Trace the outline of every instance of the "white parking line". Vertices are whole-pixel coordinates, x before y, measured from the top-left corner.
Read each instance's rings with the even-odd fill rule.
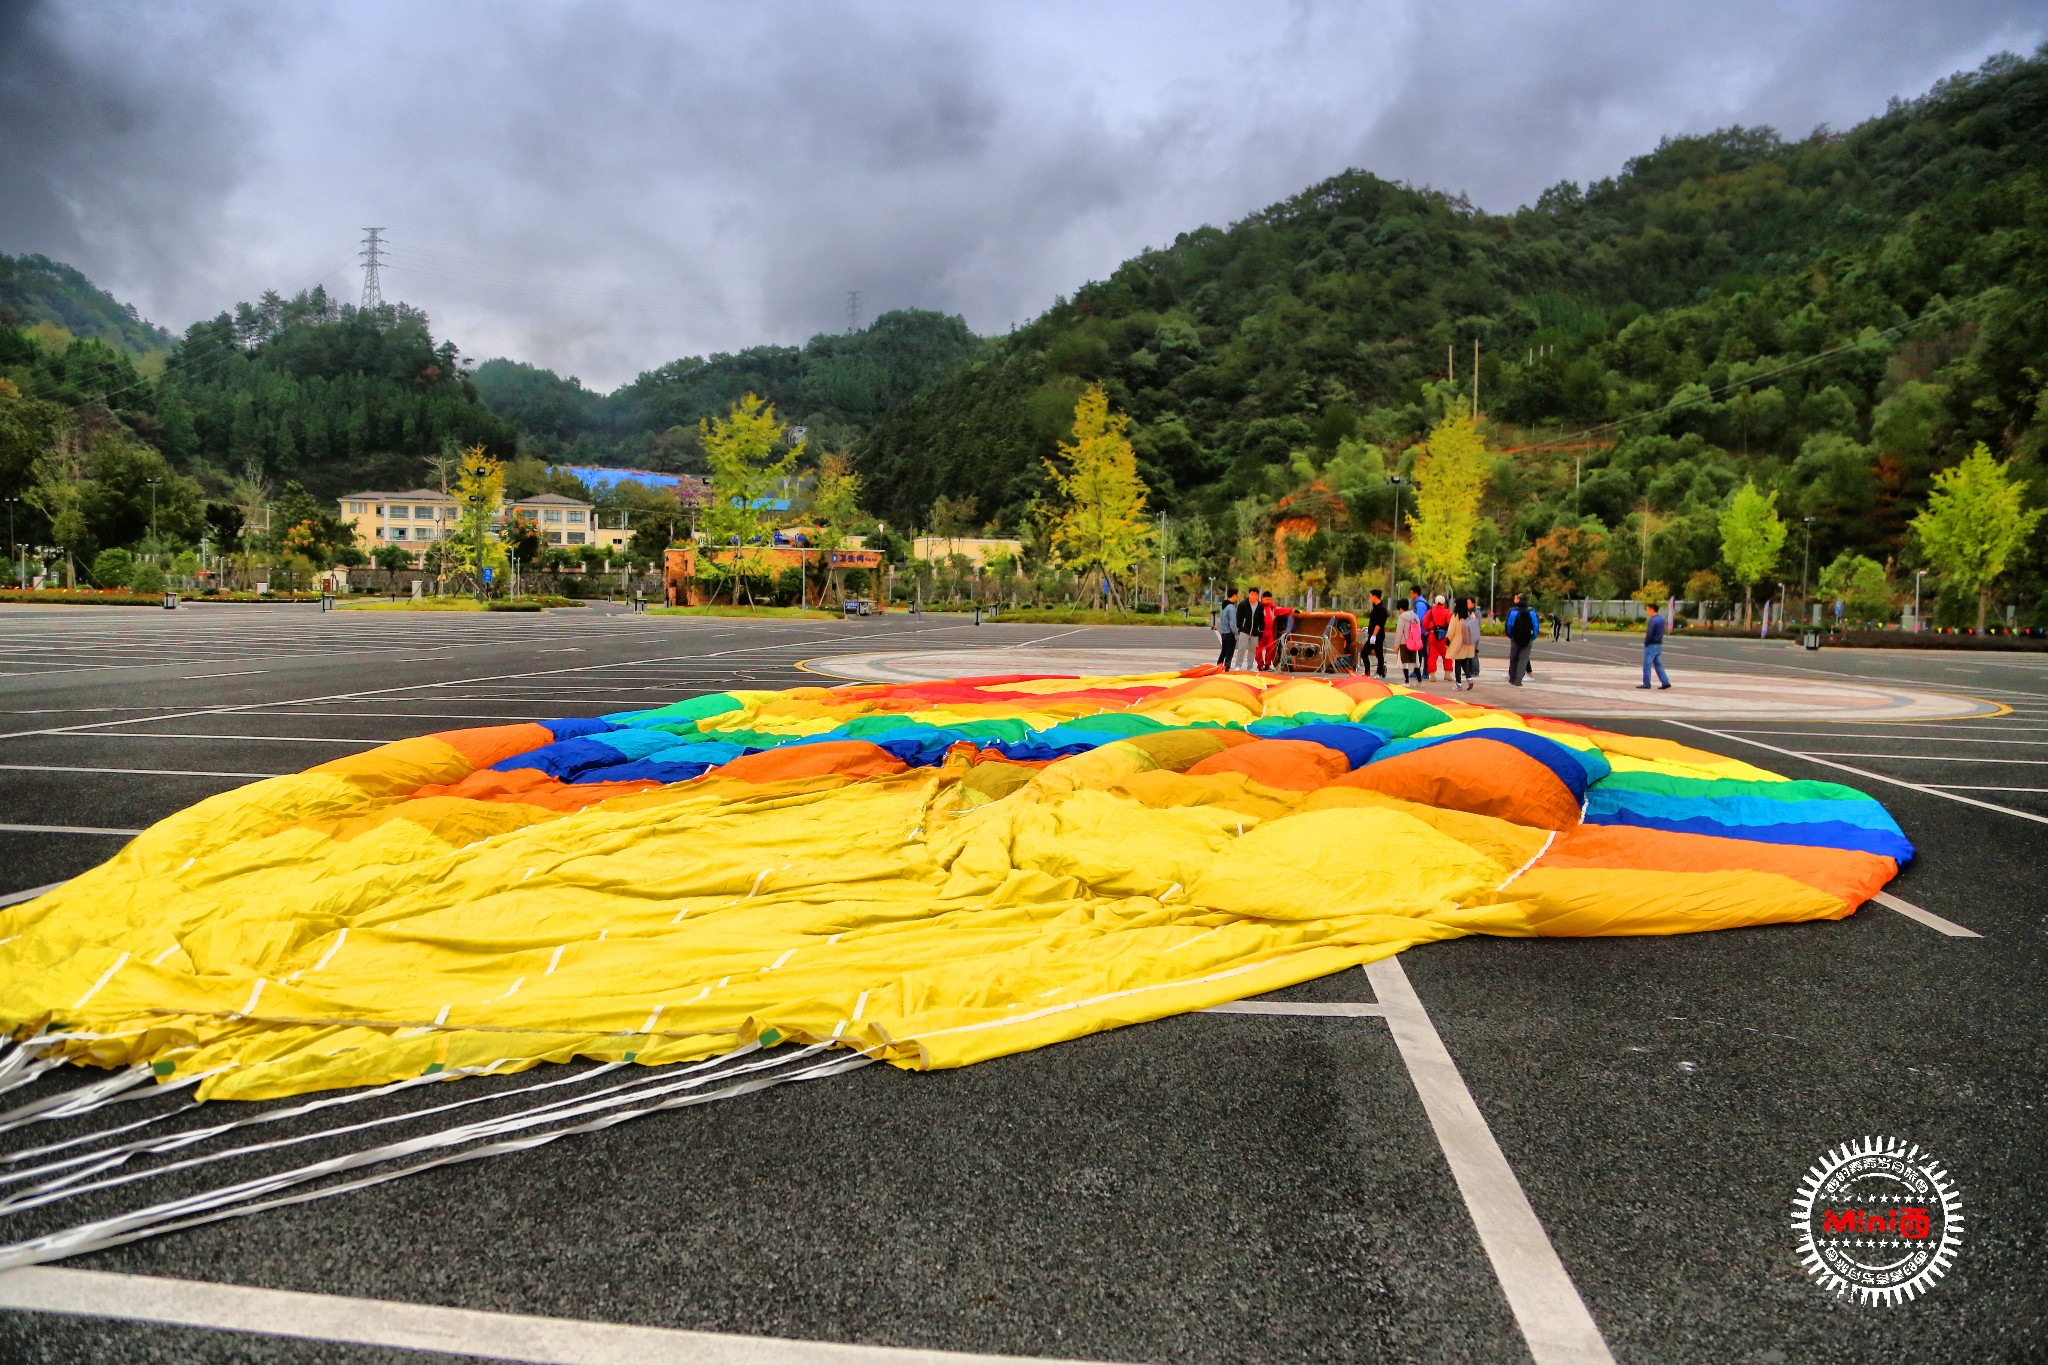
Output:
[[[1929,912],[1887,892],[1879,891],[1872,897],[1875,901],[1900,914],[1950,937],[1967,938],[1982,938],[1980,934],[1945,918]]]
[[[1858,731],[1845,733],[1841,731],[1736,729],[1729,726],[1728,733],[1756,735],[1782,735],[1808,737],[1823,737],[1832,739],[1879,740],[1945,744],[1985,744],[2048,747],[2048,740],[2036,741],[2015,739],[1916,734],[1880,734]]]
[[[1378,1004],[1353,1003],[1237,1001],[1208,1007],[1202,1013],[1247,1014],[1304,1017],[1385,1017],[1385,1007]]]
[[[0,1273],[0,1308],[256,1333],[277,1337],[433,1352],[544,1365],[1006,1365],[1034,1358],[789,1340],[553,1318],[56,1267],[29,1267]]]
[[[1814,756],[1801,751],[1764,743],[1758,740],[1673,719],[1669,724],[1731,741],[1748,745],[1877,781],[2042,824],[2048,824],[2048,816],[2033,813],[1957,794],[1951,791]]]
[[[1613,1365],[1611,1353],[1396,956],[1365,965],[1365,969],[1481,1240],[1536,1365]]]
[[[2008,765],[2037,765],[2048,766],[2048,760],[2006,759],[1948,755],[1873,753],[1850,751],[1801,751],[1810,756],[1849,757],[1909,761],[1951,762]]]
[[[17,833],[64,834],[85,835],[115,835],[132,837],[142,833],[142,829],[102,827],[83,827],[5,823],[0,825],[0,832]]]
[[[101,775],[176,776],[220,778],[263,779],[284,774],[172,769],[86,767],[61,765],[0,764],[0,771],[59,773],[75,773]]]
[[[249,735],[169,732],[142,732],[129,730],[120,732],[98,731],[80,731],[69,734],[67,738],[116,738],[124,740],[166,739],[171,740],[216,740],[225,741],[342,744],[370,747],[397,741],[380,739],[353,739],[326,737]]]
[[[21,903],[36,898],[66,883],[56,882],[0,895],[0,907]]]
[[[2035,794],[2048,794],[2048,788],[1943,783],[1929,785],[1945,790],[1988,791]]]

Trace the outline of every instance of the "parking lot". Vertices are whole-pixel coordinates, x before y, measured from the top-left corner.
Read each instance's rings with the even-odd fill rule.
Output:
[[[1666,652],[1676,682],[1732,675],[1958,694],[1997,714],[1934,721],[1631,713],[1604,723],[1870,791],[1890,808],[1920,852],[1890,890],[1920,916],[1873,904],[1848,920],[1653,939],[1455,940],[1278,994],[1263,1012],[1215,1012],[1161,1021],[951,1072],[910,1074],[879,1066],[92,1254],[48,1272],[0,1274],[0,1302],[54,1309],[0,1316],[0,1360],[419,1361],[427,1348],[529,1360],[854,1360],[834,1343],[891,1348],[876,1363],[977,1352],[1041,1359],[1202,1362],[1247,1360],[2018,1361],[2048,1356],[2048,1170],[2041,1104],[2048,1091],[2048,921],[2039,850],[2048,827],[2048,655],[1799,650],[1779,643],[1676,639]],[[840,622],[648,617],[596,607],[534,615],[336,613],[282,606],[0,610],[0,892],[11,900],[94,866],[146,824],[231,786],[431,730],[634,709],[705,691],[827,683],[834,656],[896,651],[1183,648],[1190,666],[1215,657],[1207,631],[986,624],[935,615]],[[1802,1176],[1830,1147],[1869,1134],[1898,1136],[1939,1154],[1961,1188],[1967,1222],[1960,1262],[1924,1299],[1885,1310],[1831,1300],[1809,1282],[1793,1249],[1789,1204]],[[0,1217],[0,1243],[135,1205],[134,1192],[110,1189],[66,1209]],[[1538,646],[1537,666],[1633,663],[1625,636]],[[210,1284],[343,1297],[358,1303],[208,1296]],[[0,1154],[70,1135],[45,1123],[0,1134]],[[158,1198],[223,1183],[219,1168],[166,1176]],[[1496,649],[1474,699],[1507,705]],[[534,1074],[449,1087],[511,1098]],[[307,1155],[230,1161],[236,1179]],[[92,1078],[59,1072],[3,1103]],[[404,1131],[411,1096],[371,1112]],[[312,1135],[311,1117],[265,1131]],[[588,1322],[659,1330],[608,1336]]]

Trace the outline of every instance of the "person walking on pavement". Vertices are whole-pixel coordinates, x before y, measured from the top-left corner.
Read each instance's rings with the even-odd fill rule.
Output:
[[[1657,678],[1659,690],[1669,690],[1672,686],[1661,660],[1667,625],[1666,619],[1659,608],[1653,607],[1647,619],[1643,659],[1643,680],[1637,690],[1650,690],[1653,667]]]
[[[1220,652],[1217,663],[1228,672],[1236,650],[1238,597],[1237,590],[1233,588],[1217,611],[1215,627],[1220,637]]]
[[[1422,622],[1426,652],[1423,671],[1426,678],[1433,681],[1440,668],[1449,673],[1446,663],[1449,629],[1452,618],[1443,594],[1438,594],[1423,616]]]
[[[1540,629],[1540,621],[1536,614],[1527,604],[1523,595],[1516,594],[1505,622],[1506,633],[1509,643],[1508,680],[1511,686],[1520,687],[1528,670],[1534,640]]]
[[[1397,629],[1397,646],[1402,669],[1403,684],[1420,683],[1420,662],[1423,655],[1423,638],[1420,617],[1415,610],[1413,601],[1405,602],[1398,618]]]
[[[1250,671],[1256,667],[1255,650],[1262,619],[1258,610],[1258,589],[1254,587],[1247,590],[1237,607],[1236,649],[1233,667],[1240,671]]]
[[[1366,640],[1360,657],[1361,671],[1370,673],[1373,659],[1377,659],[1377,676],[1382,679],[1386,676],[1385,637],[1388,620],[1388,609],[1380,590],[1374,588],[1370,593],[1370,608],[1368,616]]]
[[[1474,685],[1470,674],[1475,663],[1478,622],[1468,607],[1466,599],[1460,597],[1447,626],[1446,654],[1451,663],[1451,679],[1454,690],[1470,690]]]

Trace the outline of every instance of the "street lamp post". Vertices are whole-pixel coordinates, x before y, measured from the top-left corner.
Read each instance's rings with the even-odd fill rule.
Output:
[[[1394,489],[1395,494],[1389,591],[1390,598],[1398,589],[1398,542],[1399,538],[1401,489],[1410,481],[1406,478],[1401,476],[1389,476],[1387,481]]]
[[[1924,628],[1921,613],[1921,580],[1928,571],[1923,568],[1915,573],[1914,620],[1914,631],[1919,634]]]
[[[1811,528],[1816,519],[1811,516],[1802,518],[1805,534],[1805,539],[1802,557],[1802,570],[1801,579],[1802,601],[1803,607],[1808,597],[1808,573],[1810,561],[1811,537]]]
[[[18,564],[19,553],[15,537],[14,506],[22,500],[18,497],[8,497],[4,499],[8,507],[9,545],[9,557],[10,567],[16,569],[14,586],[19,587],[23,576]]]
[[[144,479],[150,490],[151,504],[151,554],[153,563],[157,555],[159,546],[157,530],[157,488],[162,482],[161,477]]]

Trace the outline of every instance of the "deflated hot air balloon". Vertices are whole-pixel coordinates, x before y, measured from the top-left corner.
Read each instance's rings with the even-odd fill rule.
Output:
[[[1245,997],[1459,935],[1662,934],[1848,915],[1890,879],[1912,848],[1878,803],[1841,785],[1792,780],[1696,749],[1412,693],[1373,682],[1192,674],[1086,678],[992,677],[925,684],[728,692],[606,717],[455,731],[403,741],[215,797],[150,828],[107,864],[32,902],[0,910],[0,1023],[40,1061],[62,1058],[190,1084],[199,1098],[258,1098],[576,1059],[664,1065],[791,1039],[918,1069],[956,1066]]]

